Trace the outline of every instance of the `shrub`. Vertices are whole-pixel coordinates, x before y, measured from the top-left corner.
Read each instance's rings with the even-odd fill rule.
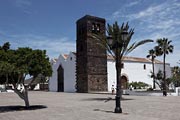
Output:
[[[129,83],[129,88],[131,86],[135,89],[139,89],[144,88],[150,86],[146,83],[142,82],[133,82]]]

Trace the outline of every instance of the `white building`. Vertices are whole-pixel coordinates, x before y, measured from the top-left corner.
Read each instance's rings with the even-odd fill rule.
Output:
[[[52,91],[57,91],[72,92],[76,92],[76,54],[72,52],[71,51],[69,55],[61,55],[57,58],[59,59],[54,59],[51,61],[53,70],[53,72],[52,76],[49,81],[49,90]],[[146,58],[129,57],[125,57],[124,56],[123,61],[122,78],[124,82],[123,84],[122,82],[122,88],[127,88],[127,82],[136,82],[134,81],[140,82],[138,81],[144,82],[152,86],[153,86],[153,81],[151,77],[150,79],[150,73],[152,70],[152,65],[151,60]],[[107,56],[107,69],[108,79],[107,83],[108,85],[107,87],[108,91],[111,91],[112,87],[112,85],[116,86],[116,75],[115,62],[111,56]],[[155,60],[155,73],[156,73],[160,70],[164,71],[163,70],[163,64],[161,61]],[[166,64],[166,73],[167,77],[170,77],[171,75],[171,71],[170,64]],[[58,88],[58,86],[61,86],[61,89]],[[58,73],[59,71],[59,75]]]
[[[49,81],[49,90],[52,91],[59,91],[70,92],[74,92],[76,91],[75,87],[76,83],[76,55],[72,52],[68,55],[60,55],[58,58],[58,59],[51,60],[53,72],[52,76]],[[58,73],[58,69],[61,69],[62,73],[59,79],[62,79],[61,82],[59,82],[60,85],[63,86],[63,90],[58,90]]]

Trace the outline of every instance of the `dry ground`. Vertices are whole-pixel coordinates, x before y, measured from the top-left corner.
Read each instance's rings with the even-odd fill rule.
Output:
[[[33,92],[29,92],[29,96],[30,104],[35,106],[39,105],[44,107],[42,109],[26,110],[21,109],[17,110],[8,110],[4,111],[2,110],[10,106],[23,106],[24,102],[14,93],[0,93],[0,120],[180,120],[180,97],[176,97],[170,96],[166,97],[158,96],[160,97],[154,96],[123,96],[124,100],[122,100],[122,104],[123,114],[117,114],[113,113],[115,105],[115,101],[113,100],[107,101],[108,98],[114,98],[114,95],[106,94],[88,94],[68,93],[46,92],[35,91]]]

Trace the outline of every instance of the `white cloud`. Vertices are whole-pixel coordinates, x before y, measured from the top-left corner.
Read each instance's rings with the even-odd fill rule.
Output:
[[[180,10],[179,6],[176,5],[178,4],[174,4],[174,2],[169,1],[161,4],[148,7],[148,8],[137,13],[127,15],[128,18],[133,21],[133,20],[137,20],[142,21],[147,25],[147,28],[150,28],[154,30],[159,29],[168,29],[175,26],[180,25]]]
[[[172,45],[173,44],[175,49],[173,54],[167,56],[167,62],[170,62],[172,66],[176,65],[178,60],[180,59],[179,53],[180,49],[179,44],[180,44],[179,40],[180,36],[180,1],[176,0],[168,0],[157,4],[158,3],[152,3],[145,7],[140,7],[138,11],[133,11],[123,10],[128,7],[125,4],[125,7],[119,7],[121,8],[113,13],[112,12],[111,19],[109,20],[113,21],[117,19],[117,18],[121,20],[124,19],[129,22],[132,26],[133,28],[135,25],[135,30],[134,41],[138,41],[140,40],[149,38],[150,39],[156,40],[156,39],[165,37],[172,41]],[[146,45],[138,48],[133,52],[129,55],[133,56],[144,57],[146,56],[149,49],[153,48],[155,44],[154,45],[150,44]],[[145,4],[143,3],[139,2],[135,5],[143,6]]]
[[[15,0],[15,5],[18,7],[24,8],[25,7],[31,6],[32,3],[28,0]]]
[[[153,4],[148,7],[143,8],[143,6],[139,11],[133,12],[135,11],[128,12],[124,10],[126,7],[128,5],[125,5],[125,7],[122,7],[118,10],[113,13],[112,14],[111,18],[114,19],[120,18],[124,18],[131,22],[136,21],[138,21],[143,23],[145,23],[141,25],[145,25],[149,28],[154,29],[162,29],[169,28],[173,26],[180,25],[180,6],[179,8],[180,2],[176,1],[166,1],[166,2],[159,4],[155,5]],[[136,4],[141,4],[141,2],[137,2]]]
[[[15,0],[14,3],[16,7],[22,10],[22,12],[24,12],[26,14],[31,14],[32,12],[30,9],[31,4],[32,6],[32,2],[29,0]]]
[[[56,58],[60,55],[58,54],[67,54],[71,51],[75,51],[76,47],[75,40],[74,42],[68,38],[66,37],[52,38],[54,37],[43,36],[28,34],[26,35],[11,35],[10,38],[11,41],[9,41],[12,47],[16,49],[16,48],[21,47],[29,47],[35,49],[39,49],[46,50],[49,57],[52,58]]]
[[[153,15],[161,13],[161,11],[164,7],[162,3],[161,5],[153,6],[151,6],[146,9],[134,14],[129,15],[128,17],[130,17],[130,19],[138,19],[147,18],[153,16]]]
[[[132,7],[137,5],[141,3],[142,0],[135,0],[137,1],[128,2],[128,4],[122,5],[120,6],[122,7],[113,13],[112,12],[112,16],[109,18],[108,16],[108,19],[113,20],[111,19],[116,19],[124,17],[126,17],[125,13],[126,13],[128,8],[129,9]]]
[[[136,5],[140,3],[142,1],[140,0],[135,0],[137,1],[130,2],[130,3],[125,6],[127,7],[131,7]]]

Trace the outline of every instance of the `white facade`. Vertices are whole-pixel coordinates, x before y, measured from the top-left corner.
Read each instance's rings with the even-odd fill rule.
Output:
[[[74,92],[77,90],[75,89],[76,83],[76,57],[75,53],[73,53],[71,52],[68,56],[60,55],[58,59],[54,61],[52,61],[53,74],[49,81],[49,90],[52,91],[57,91],[57,73],[58,67],[61,65],[63,67],[64,71],[64,92]],[[129,83],[130,82],[136,82],[134,81],[140,82],[138,81],[144,82],[152,86],[153,86],[153,81],[151,77],[150,79],[150,73],[152,70],[152,65],[150,60],[145,58],[125,57],[123,61],[124,67],[122,70],[122,75],[126,77]],[[107,85],[108,91],[111,91],[112,87],[112,85],[116,86],[116,74],[115,63],[113,59],[108,57],[107,65],[108,79],[108,87]],[[158,61],[156,61],[155,66],[155,72],[156,74],[159,70],[163,70],[163,66],[162,62]],[[166,73],[167,77],[170,77],[171,76],[171,72],[170,65],[168,64],[166,64]]]
[[[124,61],[124,67],[121,72],[121,76],[126,76],[127,79],[129,83],[132,82],[143,82],[149,84],[151,86],[153,86],[153,79],[150,77],[151,73],[150,73],[152,70],[152,66],[151,62],[146,62],[130,61]],[[108,60],[107,64],[108,76],[108,91],[112,91],[111,90],[112,85],[116,86],[116,75],[115,62],[112,60]],[[159,70],[163,71],[163,64],[161,63],[157,63],[159,64],[155,64],[155,75]],[[166,64],[166,76],[169,77],[171,76],[171,72],[170,65],[168,64]],[[145,65],[145,69],[144,67]],[[158,87],[157,85],[156,87]]]
[[[65,55],[60,55],[58,59],[57,60],[53,60],[51,61],[52,65],[53,72],[52,76],[49,81],[49,90],[52,91],[57,91],[58,84],[57,80],[58,82],[58,76],[57,71],[59,66],[61,65],[64,70],[64,92],[73,92],[77,91],[75,89],[76,81],[75,70],[76,68],[75,63],[76,59],[74,53],[71,52],[68,56],[69,57],[63,56]]]

